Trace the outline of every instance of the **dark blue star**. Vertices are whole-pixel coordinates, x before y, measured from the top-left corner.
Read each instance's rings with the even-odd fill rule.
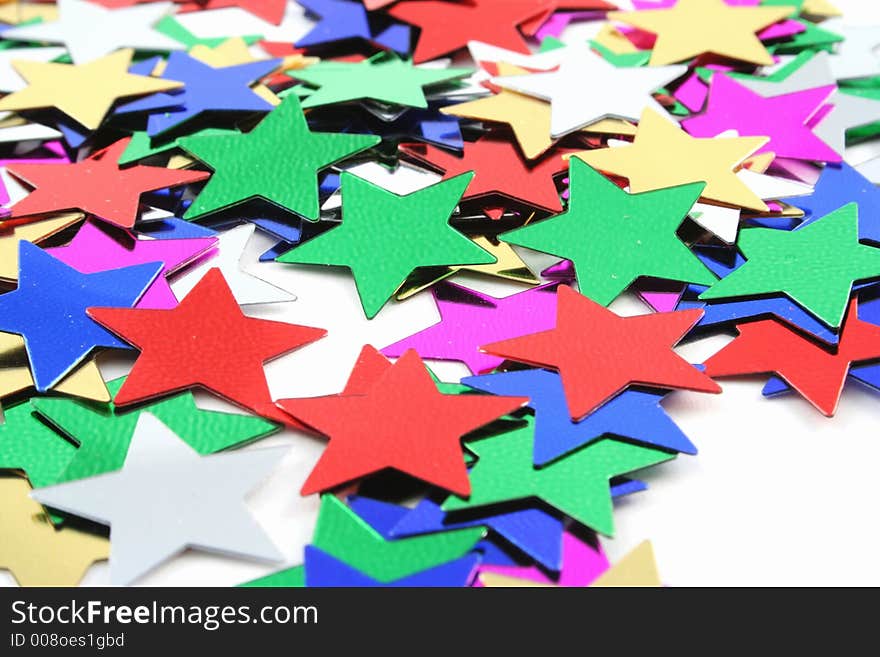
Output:
[[[409,53],[412,33],[410,26],[392,21],[384,14],[371,18],[362,3],[349,0],[300,0],[299,4],[305,7],[309,13],[319,17],[317,24],[294,45],[298,48],[305,48],[335,44],[352,39],[362,39],[381,47],[403,54]]]
[[[22,240],[19,246],[19,278],[17,290],[0,295],[0,330],[23,335],[37,391],[44,392],[57,383],[94,349],[100,347],[131,348],[127,344],[91,319],[85,311],[91,307],[131,308],[163,268],[163,263],[151,263],[91,274],[84,274],[58,260],[32,244]]]
[[[313,546],[306,546],[305,551],[305,583],[307,587],[465,587],[471,584],[480,560],[479,554],[470,554],[460,558],[408,576],[394,581],[382,582],[369,576]]]
[[[151,137],[176,127],[188,120],[206,112],[242,112],[271,111],[273,106],[253,91],[249,85],[274,71],[281,61],[277,59],[265,60],[239,65],[216,68],[202,62],[181,51],[174,51],[169,58],[162,78],[183,82],[185,86],[179,91],[153,95],[124,105],[125,112],[164,110],[151,114],[148,120],[147,132]],[[175,101],[175,109],[164,111],[171,100]]]
[[[860,239],[880,242],[880,190],[855,169],[847,164],[843,163],[838,165],[827,165],[823,170],[812,194],[807,196],[788,199],[789,202],[805,211],[806,215],[799,228],[809,224],[849,203],[856,203],[859,209]]]
[[[579,422],[572,422],[568,410],[561,378],[558,373],[539,369],[532,369],[464,378],[462,383],[475,389],[499,395],[526,396],[530,398],[529,406],[535,410],[534,463],[539,467],[608,434],[614,435],[676,452],[695,454],[697,450],[659,404],[664,395],[634,390],[626,391],[611,400]]]
[[[294,44],[298,48],[304,48],[331,43],[337,41],[358,38],[370,40],[372,36],[366,9],[360,2],[353,2],[349,0],[299,0],[299,4],[306,8],[309,13],[320,17],[316,25],[305,35]]]

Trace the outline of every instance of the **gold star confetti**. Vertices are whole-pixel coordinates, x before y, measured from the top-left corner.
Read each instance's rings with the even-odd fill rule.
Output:
[[[797,8],[790,6],[755,7],[730,6],[722,0],[679,0],[673,8],[623,12],[610,12],[607,17],[658,35],[649,64],[655,66],[662,66],[688,60],[700,55],[709,53],[741,61],[762,65],[773,65],[773,58],[755,34],[761,30],[794,14]]]
[[[654,111],[646,110],[642,116],[633,145],[585,151],[574,155],[596,169],[628,179],[633,194],[702,181],[707,183],[702,198],[721,204],[766,212],[769,207],[733,172],[749,157],[769,141],[768,137],[694,138]]]
[[[116,100],[182,87],[181,82],[131,74],[127,71],[134,51],[126,49],[80,65],[23,61],[14,62],[13,66],[29,84],[25,89],[13,93],[0,100],[0,110],[40,109],[54,107],[77,121],[86,128],[93,130],[98,128]]]
[[[109,541],[102,536],[67,527],[56,529],[42,506],[29,497],[31,488],[26,479],[12,476],[0,477],[0,535],[3,539],[0,543],[0,568],[8,570],[21,586],[72,586],[78,584],[89,567],[97,561],[107,559],[109,554]]]

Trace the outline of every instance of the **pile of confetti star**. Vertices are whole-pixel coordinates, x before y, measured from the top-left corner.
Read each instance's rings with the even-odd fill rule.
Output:
[[[109,583],[136,584],[190,550],[256,562],[266,574],[246,586],[595,586],[675,584],[661,579],[649,541],[611,564],[601,544],[614,534],[615,499],[634,505],[651,493],[639,472],[679,457],[695,460],[700,436],[688,438],[662,407],[666,395],[720,394],[719,378],[765,374],[764,396],[800,395],[815,407],[816,423],[835,413],[847,377],[880,389],[880,160],[848,165],[847,149],[880,137],[880,28],[851,24],[829,0],[555,0],[59,0],[55,2],[0,2],[0,514],[0,565],[21,585],[76,585],[96,562],[109,560]],[[293,525],[282,545],[255,517],[247,502],[293,453],[297,475],[272,486]],[[711,335],[729,335],[726,345],[703,363],[690,363],[674,348]],[[640,311],[622,315],[608,306],[628,298]]]

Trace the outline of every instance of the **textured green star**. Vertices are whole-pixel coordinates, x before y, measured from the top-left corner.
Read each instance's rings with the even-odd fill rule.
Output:
[[[609,482],[611,478],[622,475],[675,458],[675,455],[610,439],[604,439],[582,448],[539,469],[533,466],[534,417],[527,417],[525,425],[508,433],[468,443],[468,449],[476,453],[479,459],[470,472],[472,492],[467,500],[451,495],[443,505],[444,510],[453,511],[536,497],[582,524],[606,535],[613,535],[612,501]]]
[[[571,198],[567,212],[501,235],[506,242],[570,260],[574,265],[580,292],[604,306],[609,304],[640,276],[647,276],[710,286],[717,279],[677,236],[676,232],[706,186],[701,182],[638,194],[628,194],[584,162],[574,158],[570,162]]]
[[[257,197],[285,208],[309,220],[317,220],[320,214],[317,176],[318,171],[375,145],[381,141],[380,137],[368,135],[324,133],[310,131],[298,99],[290,95],[250,132],[221,136],[195,136],[179,139],[180,146],[214,170],[212,177],[184,215],[185,219],[193,219]]]
[[[383,582],[393,581],[459,558],[469,552],[484,535],[484,528],[478,527],[429,534],[389,541],[384,538],[334,495],[328,494],[323,497],[312,545],[368,576]]]
[[[473,71],[462,68],[447,68],[439,69],[413,66],[412,62],[394,57],[384,57],[379,59],[371,59],[356,63],[336,62],[322,62],[303,69],[291,71],[290,75],[318,89],[303,101],[303,107],[308,108],[359,100],[372,100],[395,105],[424,108],[428,106],[423,87],[445,83],[470,75]]]
[[[146,411],[156,416],[184,441],[201,454],[209,454],[264,437],[276,431],[278,426],[259,417],[198,409],[191,393],[186,392],[140,408],[136,411],[118,412],[112,403],[105,405],[87,404],[78,400],[61,398],[34,398],[31,404],[46,420],[79,445],[67,464],[52,483],[76,480],[118,470],[122,468],[140,414]],[[124,382],[124,377],[108,383],[108,389],[114,397]]]
[[[741,230],[738,245],[747,262],[716,283],[698,298],[711,300],[783,293],[834,329],[841,325],[854,282],[880,277],[880,249],[859,243],[858,205],[853,202],[800,229],[789,231],[760,228]]]
[[[51,485],[56,482],[76,452],[76,446],[57,433],[32,412],[32,406],[26,402],[4,409],[4,422],[0,426],[0,469],[22,470],[35,488]]]
[[[282,255],[276,260],[286,263],[345,266],[351,269],[366,317],[373,318],[413,271],[420,267],[486,264],[495,263],[495,257],[477,245],[449,224],[449,219],[460,199],[473,177],[473,173],[463,174],[404,196],[397,195],[351,174],[342,173],[343,220],[341,224]]]

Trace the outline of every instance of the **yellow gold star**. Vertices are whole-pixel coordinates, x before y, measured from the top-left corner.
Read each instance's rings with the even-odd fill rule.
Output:
[[[699,55],[710,53],[732,59],[762,65],[773,64],[773,59],[756,34],[766,27],[782,20],[796,12],[796,7],[786,6],[753,7],[731,6],[722,0],[679,0],[673,8],[609,13],[607,18],[628,24],[658,35],[649,64],[655,66],[662,66],[691,59]]]
[[[82,213],[75,212],[56,215],[50,218],[17,226],[10,229],[0,231],[0,280],[11,282],[16,281],[18,277],[18,260],[19,242],[26,241],[36,244],[85,218]]]
[[[0,535],[4,536],[0,544],[0,568],[8,570],[21,586],[72,586],[78,584],[89,567],[97,561],[107,559],[109,554],[109,541],[102,536],[67,527],[56,529],[42,506],[29,497],[31,488],[26,479],[12,476],[0,477]]]
[[[769,141],[768,137],[694,138],[652,110],[644,110],[634,142],[628,146],[584,151],[573,155],[596,169],[628,179],[633,194],[697,182],[707,182],[702,196],[705,200],[725,205],[766,212],[769,207],[733,172],[751,155]]]
[[[557,142],[551,138],[551,105],[545,101],[509,90],[503,89],[497,94],[473,101],[442,108],[443,113],[465,118],[506,124],[510,126],[517,142],[525,157],[530,160],[538,158]],[[520,75],[529,72],[524,69],[507,64],[498,63],[498,76]]]
[[[115,101],[119,99],[182,87],[181,82],[131,74],[127,71],[134,51],[126,49],[80,65],[23,61],[12,62],[15,69],[29,82],[27,87],[0,100],[0,110],[39,109],[53,107],[74,119],[86,128],[93,130],[98,128]]]
[[[0,332],[0,399],[32,388],[34,383],[28,362],[24,339],[20,335]],[[111,397],[94,358],[92,358],[81,363],[52,388],[53,392],[99,402],[109,402]]]

